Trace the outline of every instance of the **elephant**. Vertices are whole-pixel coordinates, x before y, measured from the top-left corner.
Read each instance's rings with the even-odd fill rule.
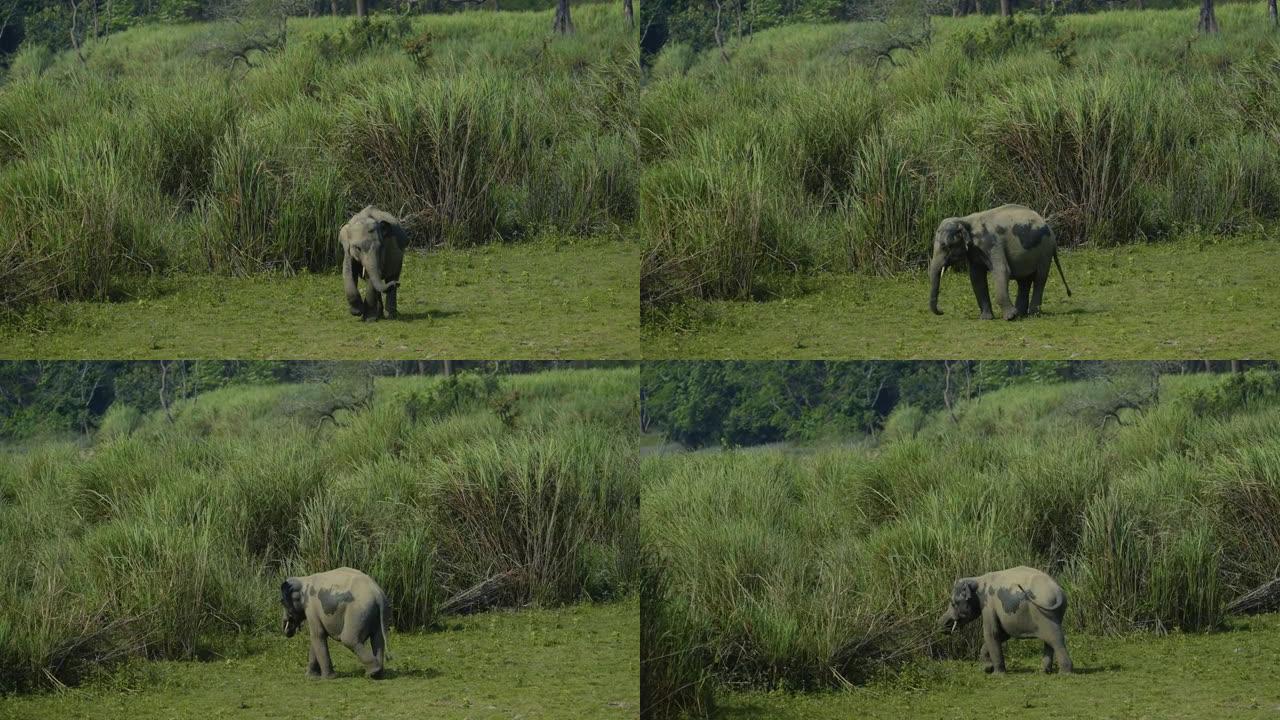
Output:
[[[344,286],[351,313],[367,321],[378,321],[382,316],[384,294],[387,317],[397,318],[396,296],[407,238],[399,220],[394,216],[371,205],[355,214],[339,231],[339,240],[342,246]],[[360,277],[368,281],[365,297],[361,298],[358,285]]]
[[[337,569],[301,577],[287,577],[280,586],[283,609],[283,627],[286,637],[292,637],[305,620],[310,633],[308,677],[335,678],[328,649],[328,637],[335,637],[355,653],[365,667],[367,677],[377,679],[382,678],[386,645],[386,626],[389,604],[383,591],[371,577],[347,566]]]
[[[1037,212],[1021,205],[1007,204],[996,208],[961,217],[947,218],[940,223],[933,238],[933,253],[929,268],[931,284],[929,304],[933,314],[943,315],[937,304],[941,277],[947,267],[957,264],[967,265],[972,286],[983,319],[993,319],[993,314],[986,276],[989,271],[995,274],[996,298],[1007,321],[1019,316],[1038,313],[1052,262],[1056,264],[1069,297],[1071,293],[1057,256],[1057,244],[1051,228]],[[1017,306],[1010,302],[1008,284],[1010,278],[1018,282]]]
[[[1039,638],[1043,643],[1042,669],[1046,673],[1051,672],[1055,658],[1061,674],[1072,674],[1073,666],[1067,650],[1062,625],[1067,606],[1066,594],[1054,579],[1042,571],[1024,565],[975,577],[958,579],[954,584],[949,608],[939,620],[939,628],[947,635],[981,615],[983,626],[983,647],[980,658],[984,672],[1005,673],[1003,643],[1010,638]]]

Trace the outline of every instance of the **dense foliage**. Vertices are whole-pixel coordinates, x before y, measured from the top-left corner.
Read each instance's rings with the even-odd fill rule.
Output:
[[[1207,367],[1203,362],[1114,363],[1061,361],[999,361],[856,361],[842,362],[748,361],[707,362],[695,361],[661,361],[646,363],[642,371],[643,417],[645,428],[691,448],[710,445],[749,445],[781,441],[806,441],[871,433],[885,429],[886,419],[901,405],[918,412],[933,412],[959,400],[977,398],[1006,386],[1063,382],[1120,373],[1128,377],[1138,373],[1152,378],[1167,372],[1195,372]],[[1230,370],[1230,363],[1208,364],[1209,369]]]
[[[1048,218],[1063,246],[1123,244],[1168,238],[1260,233],[1280,219],[1280,36],[1271,30],[1262,4],[1231,4],[1218,9],[1221,37],[1196,37],[1192,10],[1119,11],[1054,19],[934,18],[929,42],[885,56],[868,51],[882,23],[796,24],[764,31],[728,44],[724,53],[671,42],[656,56],[640,101],[641,155],[640,222],[646,243],[641,300],[651,319],[680,303],[698,299],[746,300],[794,296],[822,272],[898,273],[923,266],[930,252],[929,239],[940,220],[1011,202],[1029,205]]]
[[[444,374],[471,369],[491,378],[496,374],[537,372],[546,369],[618,365],[610,361],[429,361],[333,362],[200,360],[191,361],[143,362],[116,361],[102,362],[17,361],[0,363],[0,440],[88,432],[98,428],[114,402],[143,413],[229,385],[256,385],[306,381],[321,382],[344,381],[354,377]]]
[[[0,548],[0,690],[73,682],[123,657],[189,658],[234,652],[247,634],[279,631],[278,587],[282,577],[348,565],[369,572],[389,594],[393,628],[431,628],[442,614],[534,604],[548,605],[631,594],[638,586],[637,369],[554,370],[519,376],[374,377],[357,373],[316,382],[230,386],[173,401],[166,409],[144,412],[120,402],[111,405],[98,431],[85,438],[0,447]]]
[[[1274,578],[1280,563],[1280,374],[1256,368],[1243,373],[1164,375],[1153,385],[1149,373],[1111,373],[1085,381],[1020,384],[956,403],[952,412],[898,405],[875,442],[804,449],[752,449],[651,455],[642,460],[642,523],[646,563],[662,570],[646,615],[660,624],[644,632],[662,640],[661,653],[646,652],[644,677],[653,684],[641,696],[665,702],[653,706],[654,717],[709,705],[704,686],[711,681],[756,687],[810,688],[860,682],[910,659],[977,656],[979,633],[970,628],[948,639],[935,631],[954,579],[1026,563],[1055,575],[1068,593],[1067,635],[1084,630],[1096,633],[1215,629],[1223,623],[1228,602]]]
[[[186,271],[233,274],[338,270],[337,230],[357,209],[372,203],[405,219],[412,247],[457,246],[535,238],[611,234],[634,217],[638,171],[634,118],[638,76],[635,42],[616,6],[586,5],[575,11],[576,34],[551,38],[549,13],[471,12],[393,20],[290,19],[286,43],[267,26],[222,22],[136,28],[55,56],[35,47],[21,51],[0,91],[0,224],[0,314],[42,299],[104,299],[148,293],[147,278]]]

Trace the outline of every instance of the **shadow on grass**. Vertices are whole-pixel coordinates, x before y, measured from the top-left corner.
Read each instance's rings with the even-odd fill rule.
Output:
[[[399,669],[387,667],[389,668],[384,668],[382,680],[384,681],[393,680],[398,678],[431,679],[439,678],[444,675],[440,671],[434,668],[423,668],[415,667]]]

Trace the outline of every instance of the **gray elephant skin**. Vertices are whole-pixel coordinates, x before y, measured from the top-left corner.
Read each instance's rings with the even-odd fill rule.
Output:
[[[335,678],[328,649],[328,638],[333,637],[352,650],[365,666],[367,676],[376,679],[383,676],[388,598],[372,578],[355,569],[343,567],[334,570],[301,577],[287,577],[281,585],[281,602],[283,606],[283,630],[290,638],[305,621],[310,635],[307,676],[329,678]]]
[[[339,231],[339,240],[342,246],[344,287],[351,313],[367,321],[375,321],[383,317],[384,297],[387,316],[394,319],[397,315],[396,296],[407,238],[399,220],[395,216],[371,206],[367,206],[352,217]],[[361,299],[359,283],[362,278],[367,282],[365,297]]]
[[[980,617],[982,621],[983,645],[980,658],[984,672],[1005,673],[1003,643],[1009,638],[1036,638],[1043,642],[1042,670],[1051,672],[1055,659],[1062,674],[1069,674],[1074,669],[1066,647],[1062,624],[1067,606],[1066,594],[1054,579],[1042,571],[1024,566],[957,580],[953,588],[949,608],[939,621],[941,631],[950,634],[960,626]]]
[[[933,253],[929,268],[931,286],[929,304],[933,314],[944,314],[938,307],[940,280],[946,268],[955,265],[966,265],[982,319],[992,319],[993,315],[986,277],[988,272],[994,275],[997,299],[1006,320],[1012,320],[1018,315],[1038,314],[1051,263],[1056,263],[1067,294],[1071,294],[1057,256],[1056,238],[1046,221],[1035,211],[1022,205],[1008,204],[962,217],[947,218],[940,223],[933,238]],[[1011,279],[1019,283],[1016,305],[1009,300],[1008,284]]]

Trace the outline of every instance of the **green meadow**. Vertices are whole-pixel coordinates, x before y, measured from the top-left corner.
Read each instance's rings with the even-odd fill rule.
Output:
[[[1261,679],[1280,655],[1275,616],[1241,617],[1228,612],[1232,601],[1273,580],[1280,557],[1280,375],[1268,369],[1224,375],[1164,375],[1155,386],[1134,376],[1110,375],[1082,381],[1012,385],[932,411],[898,404],[875,435],[777,447],[646,453],[642,460],[644,700],[659,717],[723,706],[726,717],[967,716],[996,712],[1040,712],[1063,717],[1266,717],[1280,706],[1276,686]],[[1023,564],[1049,570],[1068,592],[1067,637],[1081,674],[1040,678],[1032,644],[1011,641],[1015,654],[1008,678],[987,678],[978,667],[979,632],[970,627],[949,638],[936,631],[954,579]]]
[[[447,716],[474,717],[466,708],[495,706],[504,716],[578,710],[612,717],[609,702],[635,708],[639,488],[636,465],[637,369],[553,370],[534,374],[372,377],[338,369],[325,378],[286,384],[237,384],[173,400],[146,413],[117,400],[88,434],[29,438],[0,446],[0,537],[4,603],[0,611],[0,681],[13,698],[0,701],[0,713],[90,712],[112,702],[146,717],[173,700],[235,710],[239,701],[275,714],[303,695],[318,703],[343,694],[340,689],[306,690],[306,645],[280,633],[279,582],[283,578],[349,565],[373,576],[391,600],[390,671],[386,699],[404,713],[425,698]],[[367,688],[346,648],[332,646],[341,681]],[[84,685],[85,693],[44,695],[47,691]],[[568,675],[599,664],[600,674]]]
[[[97,324],[105,338],[86,332],[84,354],[131,357],[151,354],[142,336],[113,347],[109,336],[136,323],[201,313],[219,290],[229,298],[218,312],[226,326],[207,318],[191,330],[193,354],[232,357],[283,351],[251,344],[283,324],[299,330],[323,357],[381,357],[377,347],[330,348],[343,330],[366,339],[342,310],[338,229],[354,212],[371,203],[404,218],[412,251],[426,253],[404,276],[403,302],[416,308],[404,324],[414,352],[440,334],[439,353],[453,348],[476,357],[507,357],[529,351],[594,356],[603,345],[634,342],[636,246],[628,237],[635,216],[637,47],[619,7],[584,3],[574,10],[575,34],[560,37],[551,33],[551,12],[466,12],[407,17],[387,13],[362,22],[351,18],[289,18],[284,44],[236,56],[255,20],[143,25],[86,42],[77,54],[28,45],[16,55],[0,85],[0,238],[0,319],[15,343],[44,358],[39,329],[75,332],[77,323]],[[491,247],[504,272],[469,271],[470,249]],[[575,337],[573,325],[618,326],[616,337]],[[162,317],[134,309],[173,292],[173,308]],[[310,276],[322,277],[333,307],[316,308]],[[456,317],[442,333],[432,333],[425,320]],[[507,338],[506,324],[525,329],[525,338]],[[546,245],[565,249],[551,261],[545,259]]]
[[[875,64],[867,56],[885,30],[877,23],[794,24],[775,27],[701,51],[671,42],[653,58],[640,93],[639,122],[643,169],[639,190],[643,256],[641,288],[645,343],[658,353],[694,357],[969,357],[972,351],[994,357],[1132,356],[1178,357],[1193,352],[1254,354],[1275,336],[1265,280],[1279,268],[1272,235],[1280,217],[1280,88],[1275,71],[1280,45],[1259,4],[1223,3],[1218,9],[1220,36],[1196,36],[1196,9],[1124,10],[1046,17],[1026,12],[1007,22],[993,17],[932,18],[930,41]],[[1045,316],[1024,329],[972,324],[973,295],[963,274],[943,279],[944,319],[929,317],[924,269],[938,222],[1007,202],[1025,203],[1049,219],[1063,248],[1064,269],[1075,296],[1068,299],[1055,272],[1045,292]],[[1247,345],[1239,334],[1261,326],[1263,339]],[[1222,312],[1230,302],[1240,303],[1240,314]]]

